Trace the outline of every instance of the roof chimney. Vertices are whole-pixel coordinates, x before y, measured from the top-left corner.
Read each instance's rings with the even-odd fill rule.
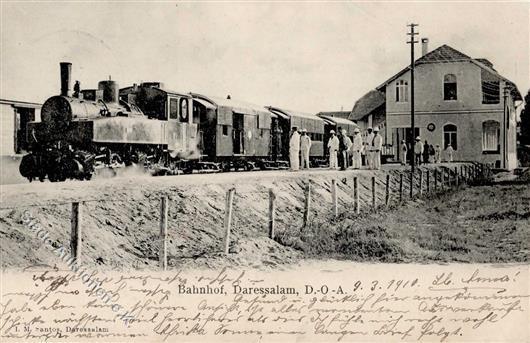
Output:
[[[428,52],[428,47],[429,39],[427,38],[423,38],[421,39],[422,47],[422,56],[425,56]]]
[[[61,96],[69,96],[71,95],[70,91],[71,87],[71,70],[72,64],[68,62],[61,62],[60,65],[60,69],[61,91]]]

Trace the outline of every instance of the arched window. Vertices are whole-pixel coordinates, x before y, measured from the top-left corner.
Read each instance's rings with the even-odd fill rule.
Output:
[[[483,122],[482,127],[483,134],[482,139],[483,151],[493,153],[500,153],[500,123],[494,120],[490,120]]]
[[[444,149],[451,145],[454,150],[457,150],[457,129],[456,125],[452,124],[446,124],[443,129],[444,133]]]
[[[398,80],[396,83],[396,102],[407,102],[408,100],[408,82],[404,80]]]
[[[456,76],[452,74],[446,74],[444,77],[444,100],[457,100],[457,83]]]

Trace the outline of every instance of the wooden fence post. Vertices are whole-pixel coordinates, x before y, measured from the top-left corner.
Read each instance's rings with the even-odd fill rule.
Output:
[[[337,192],[336,180],[332,179],[331,188],[332,205],[332,209],[333,215],[335,218],[338,216],[337,194]]]
[[[414,173],[411,172],[410,175],[410,198],[413,198],[414,192],[413,190],[414,186]]]
[[[233,206],[233,201],[235,190],[235,188],[232,188],[227,191],[226,198],[225,217],[224,222],[225,230],[224,251],[225,255],[229,253],[230,238],[232,218]]]
[[[356,214],[359,214],[360,212],[360,203],[358,179],[357,177],[354,177],[354,207]]]
[[[71,225],[71,255],[76,261],[81,262],[81,248],[82,244],[81,240],[82,228],[82,203],[76,202],[72,202]]]
[[[445,170],[441,170],[440,175],[441,173],[440,178],[440,189],[443,191],[445,188],[444,180]]]
[[[426,192],[429,193],[430,193],[430,170],[427,170],[426,179],[426,184],[427,182],[426,188]]]
[[[269,190],[269,238],[274,240],[275,236],[275,202],[276,196],[273,189],[271,187]]]
[[[375,176],[372,176],[371,180],[372,188],[372,208],[375,209],[376,207],[376,180]]]
[[[160,243],[159,260],[159,265],[163,270],[167,270],[167,233],[168,211],[168,199],[166,195],[161,198],[160,217],[160,230],[159,239]]]
[[[400,203],[403,199],[403,175],[404,174],[400,173],[399,190],[399,195],[400,193],[399,197]]]
[[[390,195],[390,176],[388,173],[386,176],[385,194],[385,206],[387,206],[389,205]]]
[[[419,170],[419,191],[420,197],[423,193],[423,171],[421,170]]]
[[[454,184],[457,188],[459,185],[459,178],[458,167],[455,166],[454,171],[455,175]]]
[[[304,208],[303,225],[305,227],[308,225],[309,221],[310,210],[311,202],[311,186],[309,182],[305,187],[305,204]]]

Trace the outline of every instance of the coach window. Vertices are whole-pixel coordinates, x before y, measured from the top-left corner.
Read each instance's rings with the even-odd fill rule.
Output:
[[[184,98],[181,98],[180,101],[180,122],[188,122],[188,99]]]
[[[178,119],[178,99],[176,98],[170,98],[169,115],[170,119]]]
[[[444,100],[457,100],[457,80],[455,75],[451,74],[446,74],[444,77]]]

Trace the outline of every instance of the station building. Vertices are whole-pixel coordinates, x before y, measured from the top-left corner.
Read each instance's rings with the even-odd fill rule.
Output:
[[[348,119],[355,120],[361,127],[379,125],[387,144],[397,147],[403,139],[409,144],[418,136],[425,142],[434,146],[439,145],[444,149],[450,145],[454,150],[453,157],[454,161],[478,161],[498,168],[513,169],[517,167],[516,144],[516,103],[522,100],[522,96],[514,83],[499,74],[488,59],[480,58],[472,58],[446,44],[428,53],[428,40],[422,39],[422,56],[415,61],[415,132],[411,133],[410,102],[410,65],[404,68],[357,101]],[[394,159],[399,161],[401,149],[394,149]]]

